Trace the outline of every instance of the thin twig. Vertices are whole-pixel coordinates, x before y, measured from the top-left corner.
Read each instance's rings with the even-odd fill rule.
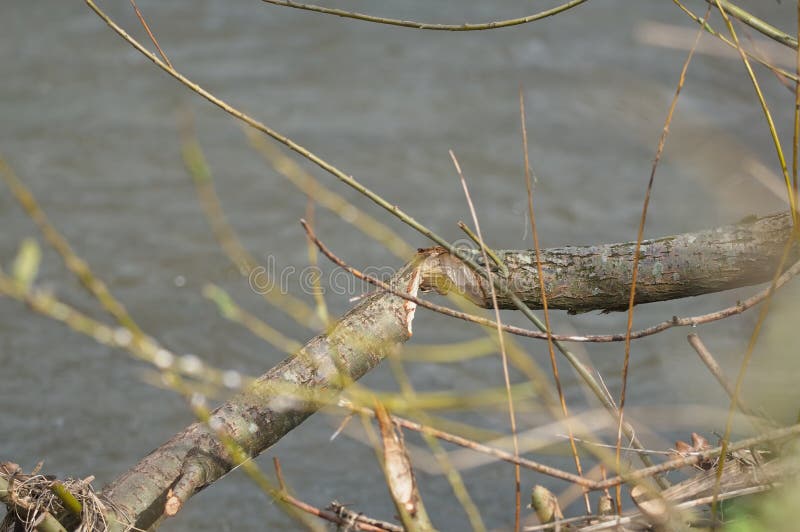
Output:
[[[732,16],[767,37],[790,48],[798,50],[798,40],[763,20],[753,15],[745,10],[726,0],[720,0],[716,3]],[[716,0],[706,0],[709,5],[714,5]]]
[[[480,249],[486,253],[498,267],[506,278],[509,273],[507,267],[503,261],[495,252],[495,251],[485,245],[477,235],[473,233],[471,229],[461,220],[457,224],[460,229],[474,242],[478,245]]]
[[[735,396],[733,387],[721,367],[697,334],[691,333],[687,338],[689,343],[709,370],[719,383],[730,399],[736,402],[742,412],[748,416],[757,417],[752,409],[748,407],[740,397]]]
[[[759,101],[770,132],[772,140],[785,182],[788,200],[791,210],[792,218],[795,229],[800,229],[800,217],[798,217],[797,205],[797,201],[780,140],[772,116],[754,72],[746,55],[739,41],[738,37],[731,21],[726,11],[723,7],[720,0],[714,0],[719,11],[723,18],[740,55]]]
[[[561,408],[568,432],[570,447],[578,475],[582,477],[583,473],[580,458],[575,441],[572,427],[569,421],[569,414],[559,374],[553,340],[547,301],[547,292],[544,281],[537,227],[536,227],[533,197],[533,183],[529,159],[527,129],[523,92],[520,85],[519,92],[519,101],[524,163],[524,172],[526,184],[529,216],[534,245],[539,285],[545,322],[549,355],[554,379]],[[591,506],[587,490],[582,490],[587,512],[591,512]]]
[[[307,243],[307,250],[311,275],[312,287],[311,285],[312,294],[316,304],[316,309],[317,315],[325,328],[330,327],[332,323],[325,300],[324,293],[321,283],[321,272],[318,265],[317,249],[310,240]],[[313,199],[308,196],[306,205],[305,218],[310,226],[314,227],[315,212]]]
[[[262,0],[266,3],[325,14],[375,23],[424,30],[453,31],[457,32],[464,31],[477,31],[509,27],[528,23],[543,19],[566,11],[583,3],[588,0],[572,0],[561,5],[525,17],[482,23],[438,24],[379,17],[361,13],[308,4],[304,4],[286,0]]]
[[[186,87],[240,121],[272,138],[321,168],[386,210],[391,214],[423,235],[465,261],[480,270],[470,259],[464,257],[446,240],[422,224],[399,208],[359,182],[354,178],[296,142],[222,100],[161,60],[125,31],[91,0],[85,0],[86,4],[119,36],[153,63]]]
[[[471,198],[466,181],[457,159],[453,151],[448,150],[459,177],[477,234],[484,262],[487,266],[486,271],[488,277],[495,318],[502,364],[503,375],[506,388],[514,454],[519,457],[519,447],[513,399],[511,392],[510,376],[508,366],[508,357],[506,352],[505,343],[495,287],[492,281],[492,272],[488,267],[489,261],[487,247],[484,242],[475,208]],[[519,532],[520,526],[521,502],[521,479],[519,466],[515,465],[514,471],[515,481],[515,511],[514,530]]]
[[[277,457],[273,457],[273,463],[276,475],[279,485],[279,493],[275,494],[283,501],[305,512],[338,525],[352,528],[354,526],[359,530],[374,532],[382,532],[386,531],[397,532],[401,532],[401,528],[389,523],[382,523],[376,526],[377,520],[373,520],[364,517],[359,514],[351,518],[347,517],[336,511],[323,510],[298,499],[292,494],[289,491],[283,475],[280,461]],[[331,506],[338,503],[333,502]],[[369,523],[365,521],[374,521]]]
[[[797,47],[796,60],[796,69],[797,79],[795,80],[794,91],[795,98],[794,103],[793,138],[793,157],[792,174],[793,190],[796,198],[798,195],[798,153],[800,150],[800,47]],[[798,39],[800,39],[800,1],[797,4],[797,21],[798,27],[797,31]]]
[[[622,433],[628,378],[631,344],[635,299],[641,245],[643,240],[648,208],[653,187],[657,168],[663,152],[669,129],[680,94],[685,81],[689,65],[702,35],[702,29],[697,32],[695,40],[682,67],[678,83],[665,120],[659,139],[655,156],[651,167],[651,171],[642,208],[633,262],[625,345],[625,352],[622,370],[619,409],[619,421],[617,433],[616,467],[619,471],[621,457]],[[617,512],[622,513],[622,496],[621,489],[618,485],[616,495]],[[703,19],[706,20],[710,12],[709,6]]]
[[[172,67],[171,63],[152,32],[149,26],[138,7],[135,0],[129,0],[139,20],[153,43],[166,64]]]
[[[287,487],[285,481],[283,477],[282,470],[279,458],[276,455],[273,459],[273,464],[278,482],[279,483],[279,487],[281,491],[287,492]]]
[[[533,461],[498,448],[493,447],[426,425],[421,424],[392,414],[392,420],[399,425],[410,430],[431,435],[436,438],[471,450],[480,453],[495,457],[500,460],[523,467],[530,470],[591,489],[596,486],[598,482],[550,466]],[[348,401],[340,400],[339,405],[350,410],[372,415],[368,408],[356,405]]]
[[[729,47],[736,49],[736,44],[714,29],[710,25],[689,9],[679,0],[672,0],[690,19],[697,23],[708,33],[717,38]],[[796,82],[800,80],[799,76],[780,68],[770,64],[769,62],[755,54],[745,51],[745,54],[750,58],[770,70],[777,75],[783,76]]]
[[[345,520],[343,530],[347,530],[348,524],[353,523],[357,525],[365,525],[377,527],[377,529],[392,532],[404,532],[404,528],[400,526],[366,516],[360,512],[356,512],[348,508],[343,504],[333,500],[326,509],[332,511],[338,516]]]

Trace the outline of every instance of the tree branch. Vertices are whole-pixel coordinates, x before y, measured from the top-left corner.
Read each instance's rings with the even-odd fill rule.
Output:
[[[219,439],[220,435],[232,439],[252,458],[263,452],[321,407],[325,399],[374,368],[393,347],[408,340],[416,304],[392,293],[381,291],[371,294],[347,314],[327,333],[313,338],[303,348],[258,379],[254,385],[213,412],[208,424],[196,423],[186,428],[104,489],[103,497],[121,509],[117,516],[136,515],[135,527],[147,528],[162,519],[168,492],[179,492],[184,501],[231,470],[236,465]],[[766,281],[772,276],[784,243],[793,235],[790,215],[780,214],[737,225],[642,242],[642,269],[636,303],[666,300],[724,290]],[[540,250],[549,304],[575,312],[599,309],[624,309],[627,302],[633,243],[570,247]],[[419,290],[457,289],[478,304],[488,305],[488,283],[441,248],[424,249],[392,278],[391,287],[414,297]],[[532,251],[504,251],[499,253],[509,270],[508,285],[516,289],[529,305],[538,305],[538,283]],[[511,303],[498,293],[506,307]]]
[[[769,281],[775,273],[784,245],[793,234],[790,214],[779,214],[736,225],[642,241],[635,304],[663,301],[723,291]],[[541,260],[549,307],[577,313],[595,310],[618,311],[627,309],[632,271],[635,242],[580,247],[572,246],[542,250]],[[446,253],[437,255],[437,261],[425,263],[432,270],[423,272],[422,290],[435,289],[440,292],[454,290],[463,294],[479,307],[490,308],[492,304],[488,282],[473,272],[457,259]],[[533,309],[542,307],[534,250],[499,250],[498,254],[509,271],[505,285]],[[516,308],[507,294],[500,293],[497,300],[501,308]],[[477,263],[484,265],[479,249],[464,252]],[[800,255],[795,246],[789,259],[791,264]],[[494,272],[500,269],[490,263]]]
[[[195,423],[176,435],[110,484],[102,492],[103,498],[119,508],[118,517],[128,514],[136,517],[135,527],[146,529],[162,519],[168,492],[178,485],[184,500],[221,477],[236,466],[218,436],[230,437],[249,457],[255,457],[301,423],[324,404],[319,396],[340,390],[346,383],[357,380],[373,368],[398,344],[409,339],[415,305],[385,291],[369,296],[347,314],[327,333],[313,338],[303,348],[263,375],[249,388],[215,410],[207,423]],[[421,254],[393,277],[392,285],[416,294],[419,279],[417,266],[427,255]]]

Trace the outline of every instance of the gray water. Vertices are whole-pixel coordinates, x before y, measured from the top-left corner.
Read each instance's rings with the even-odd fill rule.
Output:
[[[455,222],[470,219],[447,149],[455,150],[469,182],[486,239],[497,248],[529,247],[517,95],[521,84],[526,98],[532,163],[537,174],[537,220],[543,246],[634,240],[653,154],[686,52],[645,45],[634,36],[648,21],[696,29],[670,2],[594,1],[555,18],[525,26],[480,33],[440,33],[379,26],[248,2],[148,2],[139,2],[172,62],[190,78],[321,155],[452,241],[462,237]],[[207,225],[180,156],[177,110],[191,109],[227,215],[257,259],[275,258],[278,268],[307,265],[307,249],[299,223],[307,200],[250,150],[236,122],[174,82],[125,44],[80,2],[7,2],[0,9],[0,152],[33,191],[53,221],[147,331],[177,353],[193,353],[212,365],[258,375],[285,357],[238,326],[224,321],[200,292],[207,281],[222,285],[244,306],[288,335],[303,341],[314,334],[257,298],[221,253]],[[0,460],[13,460],[29,471],[41,459],[48,474],[97,477],[96,487],[108,482],[193,419],[180,396],[143,382],[144,365],[3,299],[0,303],[0,428]],[[657,179],[647,225],[648,237],[694,230],[780,210],[784,203],[753,176],[754,161],[779,174],[763,117],[740,61],[699,54],[692,64]],[[720,431],[726,400],[684,340],[687,330],[675,330],[633,344],[629,411],[648,447],[663,448],[692,431]],[[348,435],[328,441],[340,419],[319,414],[257,460],[266,471],[279,456],[288,481],[301,497],[321,507],[334,498],[387,520],[394,514],[372,451]],[[237,471],[196,497],[166,530],[293,529],[291,522]],[[791,419],[799,392],[788,384],[796,367],[791,332],[778,326],[796,319],[786,293],[779,298],[748,379],[748,390],[780,418]],[[343,5],[389,16],[435,21],[484,21],[521,16],[545,3],[417,1]],[[451,365],[407,364],[411,380],[419,390],[475,389],[503,384],[497,356]],[[513,522],[512,468],[492,463],[463,472],[468,486],[489,527],[505,529]],[[398,266],[403,262],[330,213],[316,209],[318,233],[335,251],[357,266]],[[699,330],[728,372],[734,373],[756,318],[753,312],[728,323],[705,326]],[[640,325],[727,306],[754,291],[746,290],[638,308],[635,322]],[[436,524],[447,531],[467,526],[442,475],[420,473],[420,485]],[[7,268],[22,238],[39,234],[4,188],[0,196],[0,257]],[[100,316],[99,307],[81,292],[53,252],[45,251],[39,282],[81,310]],[[440,343],[480,336],[478,329],[419,310],[412,344]],[[560,331],[613,332],[624,330],[624,314],[568,316],[554,315],[554,327]],[[623,346],[575,346],[602,372],[611,391],[618,395]],[[792,97],[765,69],[756,70],[789,147]],[[327,175],[309,166],[324,183],[392,226],[416,247],[431,244]],[[794,31],[792,2],[748,2],[744,4],[789,32]],[[499,431],[508,430],[504,412],[459,413],[456,418]],[[127,1],[108,10],[132,35],[146,39]],[[562,364],[568,399],[576,411],[586,408],[583,390]],[[386,364],[363,381],[378,390],[397,388]],[[529,429],[548,420],[541,411],[521,412],[519,425]],[[545,369],[549,365],[544,344],[520,341]],[[346,297],[330,293],[327,299],[334,316],[351,306]],[[543,482],[559,492],[565,485],[525,473],[523,490]],[[569,468],[568,459],[533,453],[531,457]],[[291,293],[313,302],[295,282]],[[503,319],[522,323],[510,310]]]

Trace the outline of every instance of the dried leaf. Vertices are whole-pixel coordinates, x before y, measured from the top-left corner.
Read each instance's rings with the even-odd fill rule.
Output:
[[[692,445],[695,451],[703,451],[711,448],[711,447],[707,439],[702,436],[698,434],[693,432],[691,435]]]
[[[410,460],[405,447],[402,432],[397,431],[385,407],[376,401],[375,412],[380,429],[384,450],[384,467],[388,485],[392,496],[396,503],[401,506],[412,516],[417,513],[417,504],[415,480]]]
[[[680,457],[684,457],[710,449],[711,447],[707,439],[700,435],[693,432],[691,435],[692,444],[691,445],[683,441],[675,441],[675,447],[676,455]],[[714,459],[709,458],[701,461],[695,466],[700,469],[707,470],[713,467],[715,462]]]

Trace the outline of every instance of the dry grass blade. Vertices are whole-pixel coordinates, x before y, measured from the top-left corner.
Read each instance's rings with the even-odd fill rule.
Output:
[[[519,456],[519,447],[517,437],[517,428],[508,365],[508,357],[506,351],[499,309],[497,302],[497,295],[493,281],[491,269],[488,268],[489,260],[476,212],[461,168],[452,150],[449,153],[457,171],[480,243],[487,274],[491,291],[502,364],[503,373],[507,394],[508,408],[515,456]],[[515,513],[514,530],[518,531],[520,527],[521,497],[520,467],[515,464]]]
[[[148,35],[151,40],[166,64],[172,68],[172,65],[167,56],[159,44],[157,40],[151,30],[143,15],[137,5],[135,0],[129,0],[140,22],[146,31]]]
[[[759,32],[765,36],[783,45],[796,50],[798,49],[798,40],[789,35],[768,23],[727,0],[705,0],[711,5],[715,4],[735,18]]]
[[[317,249],[310,240],[307,243],[307,251],[311,276],[311,289],[316,305],[316,312],[319,319],[325,328],[329,328],[332,324],[331,318],[325,301],[323,288],[321,284],[321,271],[319,270],[318,263]],[[314,227],[315,212],[313,198],[307,198],[305,218],[310,227]]]
[[[634,255],[625,343],[625,352],[622,370],[617,437],[616,466],[618,472],[620,467],[624,416],[624,408],[626,399],[631,343],[630,335],[632,331],[637,279],[641,246],[643,240],[648,208],[657,168],[661,158],[676,105],[686,78],[686,73],[702,34],[700,29],[683,65],[676,90],[669,108],[663,129],[659,139],[656,153],[654,158],[642,208]],[[617,509],[618,513],[622,511],[621,501],[622,497],[621,489],[618,485],[616,492]],[[708,18],[711,9],[709,7],[703,20]]]
[[[795,229],[800,229],[800,220],[798,219],[797,202],[792,181],[790,177],[780,140],[772,116],[754,72],[742,47],[732,23],[726,11],[723,7],[719,0],[714,0],[719,11],[723,18],[740,55],[757,96],[768,127],[785,182],[788,201],[790,206]]]
[[[797,199],[798,195],[798,153],[800,150],[800,47],[797,47],[795,71],[798,77],[795,81],[794,88],[794,109],[793,132],[793,152],[792,181],[794,194]],[[797,10],[798,38],[800,41],[800,2],[797,3]]]
[[[690,10],[679,0],[672,1],[688,16],[695,22],[699,24],[706,32],[712,35],[733,49],[737,49],[737,45],[720,33],[714,29],[703,19]],[[774,72],[777,75],[796,81],[800,78],[796,75],[783,69],[777,67],[760,57],[744,50],[744,52],[749,58]]]
[[[529,216],[534,245],[539,284],[544,314],[549,355],[554,379],[562,412],[567,428],[571,450],[578,475],[583,476],[580,458],[575,442],[573,429],[569,421],[569,414],[559,374],[552,334],[549,311],[547,303],[547,291],[545,286],[541,260],[539,240],[536,224],[533,197],[533,183],[529,157],[526,118],[523,92],[520,86],[519,93],[519,100],[524,162],[524,171],[526,184]],[[584,500],[587,512],[591,512],[591,506],[587,492],[584,490]]]

